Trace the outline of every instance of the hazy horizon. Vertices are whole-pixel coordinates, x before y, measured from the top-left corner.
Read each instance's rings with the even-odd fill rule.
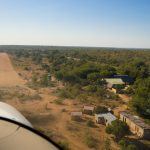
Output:
[[[150,41],[149,43],[150,35],[150,11],[149,7],[150,5],[150,1],[146,0],[128,0],[124,1],[108,0],[110,1],[102,0],[77,0],[73,1],[67,0],[37,0],[14,0],[10,2],[9,0],[1,0],[0,11],[1,20],[0,29],[0,45],[28,45],[51,46],[68,46],[91,47],[100,47],[123,48],[150,48]]]
[[[0,45],[0,48],[2,46],[6,47],[5,46],[7,47],[8,46],[14,47],[13,46],[19,47],[18,46],[22,47],[20,46],[27,47],[65,47],[80,48],[97,48],[95,49],[99,48],[102,49],[100,48],[109,49],[127,49],[128,50],[132,49],[135,50],[133,49],[138,50],[150,50],[150,48],[138,47],[117,47],[113,46],[115,47],[102,46],[104,47],[100,46],[83,46],[85,45],[81,46],[77,46],[79,45],[74,46],[70,45],[26,45],[28,44],[24,45],[22,44],[18,45],[20,44],[16,45],[17,44],[12,45],[6,44],[8,45]]]

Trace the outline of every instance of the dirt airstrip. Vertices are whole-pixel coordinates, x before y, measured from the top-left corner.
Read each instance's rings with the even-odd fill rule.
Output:
[[[12,86],[23,85],[24,82],[18,75],[14,70],[10,60],[7,54],[5,53],[0,53],[0,86],[3,87],[8,87]]]

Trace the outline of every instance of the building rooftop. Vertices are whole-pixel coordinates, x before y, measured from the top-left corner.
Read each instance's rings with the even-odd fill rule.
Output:
[[[120,78],[105,78],[106,82],[110,84],[124,84],[123,80]]]
[[[82,116],[82,112],[71,112],[71,116]]]
[[[83,109],[85,110],[89,110],[93,111],[94,110],[94,106],[84,106]]]
[[[97,118],[102,117],[106,119],[108,123],[110,123],[115,120],[117,119],[113,114],[109,113],[106,113],[102,114],[96,114],[95,117]]]
[[[121,78],[123,81],[124,82],[132,83],[134,81],[133,78],[127,75],[115,75],[112,77],[117,78]]]
[[[119,113],[132,121],[132,122],[144,129],[150,129],[150,125],[149,125],[145,123],[144,122],[141,118],[139,118],[136,116],[134,116],[130,114],[125,111],[123,111]]]
[[[113,84],[109,83],[107,84],[107,88],[112,88],[113,86]]]

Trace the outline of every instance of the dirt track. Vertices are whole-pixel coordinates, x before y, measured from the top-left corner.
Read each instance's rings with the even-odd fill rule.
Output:
[[[0,87],[8,87],[20,85],[23,85],[24,82],[15,71],[13,67],[9,58],[8,54],[4,53],[0,53]]]

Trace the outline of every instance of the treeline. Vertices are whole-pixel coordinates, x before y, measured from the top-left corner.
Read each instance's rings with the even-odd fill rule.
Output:
[[[148,119],[150,119],[150,77],[148,78],[142,79],[142,78],[137,80],[134,85],[134,91],[135,89],[134,93],[135,93],[133,96],[133,100],[131,101],[131,105],[136,112],[140,115]]]
[[[106,98],[110,96],[104,87],[105,83],[102,79],[108,77],[110,77],[116,74],[123,74],[128,75],[134,79],[135,83],[127,89],[126,94],[133,96],[133,100],[131,101],[132,107],[138,114],[146,118],[150,118],[150,94],[149,96],[150,90],[149,80],[150,72],[150,52],[148,51],[110,51],[82,51],[80,53],[75,51],[76,52],[72,52],[65,54],[59,52],[49,56],[49,59],[52,64],[52,69],[57,79],[73,85],[70,89],[72,89],[76,84],[78,91],[75,95],[79,96],[81,91],[84,91],[86,94],[91,95],[93,94],[101,98]],[[68,87],[65,94],[64,90],[63,92],[64,96],[67,93],[73,93]],[[69,96],[74,98],[76,96]]]

